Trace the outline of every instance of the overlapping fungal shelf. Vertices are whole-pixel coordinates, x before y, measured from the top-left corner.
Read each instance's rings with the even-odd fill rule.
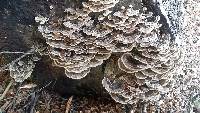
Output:
[[[17,82],[22,82],[28,78],[29,77],[30,77],[35,67],[35,65],[32,58],[26,57],[28,58],[23,58],[22,60],[15,62],[17,63],[12,63],[9,67],[10,72],[10,76]]]
[[[158,99],[159,95],[160,94],[165,92],[164,88],[167,87],[167,84],[171,77],[170,73],[179,56],[179,53],[176,47],[172,41],[170,35],[166,33],[161,34],[159,29],[162,25],[159,22],[159,16],[153,17],[151,12],[147,12],[145,8],[136,10],[132,5],[124,6],[115,9],[115,6],[120,0],[89,0],[81,3],[81,6],[67,8],[59,15],[56,14],[56,10],[52,10],[48,21],[37,28],[40,30],[48,45],[48,53],[56,66],[65,68],[65,73],[69,78],[76,79],[80,79],[86,76],[90,71],[90,69],[102,64],[104,60],[108,60],[105,71],[105,76],[102,82],[106,89],[116,101],[125,104],[133,104],[140,100],[153,100]]]
[[[126,104],[134,104],[136,105],[140,100],[147,101],[156,101],[158,102],[161,98],[160,94],[164,94],[168,92],[170,89],[168,82],[169,83],[171,79],[173,70],[180,56],[180,54],[176,47],[172,47],[174,46],[168,44],[168,46],[165,45],[166,48],[160,49],[156,48],[152,46],[145,47],[141,47],[141,45],[139,45],[132,50],[131,52],[127,52],[121,55],[117,56],[111,57],[107,64],[106,70],[105,72],[105,76],[102,82],[107,91],[110,93],[114,100],[121,103]]]

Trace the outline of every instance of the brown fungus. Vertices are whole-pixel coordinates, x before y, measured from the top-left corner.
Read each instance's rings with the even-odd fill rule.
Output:
[[[114,7],[119,1],[117,0],[90,0],[86,2],[82,2],[82,8],[75,7],[73,8],[66,8],[60,16],[56,13],[56,9],[53,9],[49,19],[45,18],[46,22],[42,22],[42,23],[38,28],[46,40],[46,42],[49,46],[49,55],[54,61],[55,65],[65,68],[66,72],[75,73],[81,73],[84,71],[102,64],[104,60],[108,59],[112,53],[125,52],[131,51],[136,45],[136,38],[140,37],[139,28],[138,24],[145,24],[149,22],[144,23],[145,19],[152,15],[140,13],[139,10],[133,10],[133,7],[131,5],[127,7],[122,6],[122,8],[115,11],[109,10],[109,9]],[[100,20],[99,18],[104,18]],[[74,78],[73,76],[69,78]],[[76,79],[80,77],[75,77]]]
[[[171,39],[170,35],[166,33],[161,33],[159,28],[163,25],[159,25],[159,16],[154,19],[148,19],[152,17],[152,12],[147,13],[143,10],[136,10],[130,4],[128,7],[122,6],[115,9],[116,5],[120,0],[89,0],[81,3],[81,7],[66,8],[61,13],[57,14],[56,9],[51,11],[49,20],[45,18],[46,22],[41,24],[38,28],[48,44],[48,53],[50,57],[54,62],[56,66],[64,67],[66,76],[73,79],[80,79],[86,76],[90,71],[90,69],[102,64],[104,60],[107,60],[105,70],[105,76],[101,83],[110,94],[115,101],[125,104],[136,104],[139,100],[150,101],[155,101],[159,99],[161,94],[167,92],[166,86],[168,83],[171,75],[170,73],[174,66],[179,56],[179,53]]]

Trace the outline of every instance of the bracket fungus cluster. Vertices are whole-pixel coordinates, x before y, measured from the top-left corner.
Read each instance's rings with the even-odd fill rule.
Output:
[[[163,89],[167,84],[170,78],[169,72],[173,69],[175,63],[179,56],[179,53],[172,41],[169,34],[160,32],[159,28],[162,26],[159,22],[159,16],[153,16],[151,12],[147,12],[146,8],[135,10],[132,5],[126,6],[121,6],[121,8],[115,8],[115,6],[120,0],[89,0],[81,2],[80,6],[67,8],[57,15],[56,8],[52,9],[48,21],[40,23],[39,29],[48,44],[48,54],[57,66],[65,68],[65,73],[69,78],[76,79],[80,79],[84,77],[89,73],[91,68],[95,67],[102,64],[104,60],[108,60],[105,70],[105,76],[102,82],[106,89],[116,101],[125,104],[131,104],[136,102],[136,100],[151,100],[164,91]]]
[[[102,82],[102,83],[106,89],[111,95],[114,100],[121,103],[126,104],[137,104],[137,102],[141,100],[146,101],[159,101],[161,94],[164,94],[168,92],[170,87],[168,83],[169,83],[172,76],[172,73],[176,63],[180,56],[179,57],[180,54],[177,48],[169,46],[169,45],[163,50],[159,50],[159,49],[152,46],[146,47],[142,47],[139,43],[138,46],[134,48],[131,52],[127,52],[121,55],[113,56],[113,58],[110,58],[105,69],[105,76]]]
[[[14,78],[15,81],[18,82],[22,82],[28,78],[29,77],[30,77],[35,67],[35,65],[32,58],[25,58],[27,57],[23,58],[19,61],[13,63],[9,66],[10,74],[11,77]]]

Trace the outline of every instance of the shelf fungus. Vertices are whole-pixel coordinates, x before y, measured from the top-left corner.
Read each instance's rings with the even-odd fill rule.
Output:
[[[164,94],[168,92],[170,87],[168,85],[172,76],[172,74],[175,64],[177,61],[180,55],[177,49],[172,48],[170,49],[170,53],[166,52],[166,56],[164,54],[160,54],[158,50],[152,47],[146,48],[146,47],[141,49],[141,46],[138,45],[138,47],[135,47],[132,52],[127,52],[121,55],[114,55],[107,61],[107,65],[105,69],[105,76],[102,82],[103,85],[109,93],[110,93],[114,100],[123,104],[138,104],[136,103],[140,100],[146,101],[144,102],[151,101],[157,101],[161,98],[159,94]],[[152,48],[152,50],[148,51],[149,48]],[[164,57],[168,56],[167,58]]]
[[[161,33],[159,28],[163,25],[159,23],[159,16],[153,16],[153,12],[148,12],[145,8],[136,10],[132,5],[119,7],[118,0],[89,0],[87,1],[81,2],[80,6],[63,9],[64,10],[58,13],[55,7],[51,11],[50,15],[48,19],[44,18],[47,22],[40,22],[36,17],[36,21],[42,23],[38,28],[48,44],[48,54],[57,66],[64,68],[66,76],[73,79],[80,79],[86,76],[90,71],[90,69],[102,64],[104,60],[107,60],[105,70],[105,77],[102,82],[105,88],[116,101],[124,104],[133,103],[140,99],[147,100],[152,100],[158,96],[163,90],[170,78],[170,72],[179,56],[179,53],[176,47],[170,39],[170,35],[166,33]]]
[[[123,104],[133,104],[137,105],[137,103],[141,100],[145,102],[151,101],[158,102],[162,98],[161,95],[166,94],[169,90],[169,82],[172,77],[172,73],[175,68],[177,62],[180,57],[180,52],[177,46],[171,39],[170,35],[166,33],[160,34],[160,29],[159,31],[160,26],[158,23],[159,18],[157,18],[151,23],[149,22],[144,25],[139,26],[140,36],[136,37],[134,41],[136,42],[136,46],[133,47],[131,51],[128,51],[124,53],[115,55],[113,54],[107,62],[107,65],[105,69],[105,76],[102,82],[103,85],[110,94],[114,100]]]
[[[27,56],[23,58],[19,61],[18,61],[11,63],[10,67],[9,65],[10,76],[17,82],[22,82],[31,76],[32,73],[35,67],[35,65],[34,61],[36,61],[40,58],[36,57],[35,57],[28,55],[30,56]]]

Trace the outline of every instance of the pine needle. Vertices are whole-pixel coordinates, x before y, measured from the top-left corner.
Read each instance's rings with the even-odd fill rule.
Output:
[[[3,99],[10,88],[14,81],[12,79],[10,82],[3,93],[0,98],[0,101]]]

